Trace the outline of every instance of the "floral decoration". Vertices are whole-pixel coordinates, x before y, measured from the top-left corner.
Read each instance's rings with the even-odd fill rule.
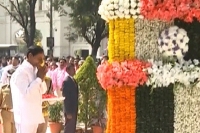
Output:
[[[141,8],[141,13],[144,17],[145,18],[151,20],[156,19],[168,21],[172,21],[173,19],[178,18],[183,20],[187,22],[192,22],[194,19],[195,18],[199,20],[200,22],[200,18],[199,1],[197,0],[163,0],[165,1],[159,0],[154,1],[152,0],[141,0],[142,5]]]
[[[199,122],[200,114],[199,112],[200,108],[199,104],[200,100],[200,94],[199,87],[185,87],[178,85],[174,90],[174,102],[175,106],[174,113],[174,133],[199,133],[200,131],[199,124],[200,126],[200,120]]]
[[[112,89],[112,87],[116,87],[129,86],[136,87],[145,83],[148,79],[146,72],[144,72],[144,69],[150,65],[148,63],[137,60],[129,60],[131,61],[118,62],[114,62],[110,63],[106,62],[106,63],[99,66],[97,70],[97,77],[100,83],[104,89]]]
[[[174,131],[174,98],[173,85],[171,85],[167,87],[162,87],[155,89],[151,93],[151,87],[148,87],[144,85],[145,86],[140,86],[136,88],[136,126],[136,133],[173,133]],[[182,133],[184,132],[180,132],[178,133]]]
[[[99,10],[98,12],[104,20],[108,21],[119,18],[121,19],[125,18],[129,19],[130,18],[135,18],[133,19],[139,18],[143,18],[140,14],[140,9],[141,5],[140,0],[102,0],[100,7],[99,5]]]
[[[135,133],[136,129],[136,116],[135,97],[135,88],[133,87],[126,87],[125,86],[118,88],[119,87],[114,87],[111,89],[107,91],[108,97],[107,106],[108,104],[108,114],[109,118],[108,119],[108,123],[106,131],[106,133],[117,133],[115,132],[124,133]]]
[[[135,55],[135,48],[133,44],[135,43],[134,40],[134,19],[118,19],[116,20],[111,20],[109,23],[109,35],[108,52],[109,50],[108,55],[110,59],[109,61],[111,62],[114,61],[121,61],[133,59]]]
[[[156,20],[151,20],[151,21],[143,19],[139,19],[135,20],[135,56],[137,59],[144,60],[150,59],[152,58],[158,60],[162,59],[161,53],[159,52],[158,47],[158,40],[159,36],[158,32],[159,33],[170,26],[173,25],[173,22],[167,22]]]
[[[198,78],[199,80],[199,71],[200,73],[199,61],[197,60],[190,61],[192,60],[187,61],[183,61],[183,60],[178,63],[167,63],[165,64],[161,61],[157,61],[149,60],[150,63],[151,61],[152,66],[148,68],[147,69],[147,73],[150,75],[146,84],[149,86],[152,86],[152,88],[163,87],[167,87],[171,84],[181,84],[181,85],[189,87],[190,86],[196,84],[197,80]]]
[[[189,39],[187,35],[187,32],[183,29],[176,26],[173,26],[169,28],[162,31],[159,37],[158,42],[158,46],[160,53],[167,57],[175,57],[179,59],[182,59],[188,50],[188,45]]]

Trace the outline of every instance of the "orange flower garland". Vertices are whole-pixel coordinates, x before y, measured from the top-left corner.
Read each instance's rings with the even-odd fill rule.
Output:
[[[135,99],[135,88],[133,87],[128,87],[124,86],[120,88],[113,88],[108,90],[108,118],[109,116],[108,123],[106,133],[135,133],[136,129],[136,118]]]

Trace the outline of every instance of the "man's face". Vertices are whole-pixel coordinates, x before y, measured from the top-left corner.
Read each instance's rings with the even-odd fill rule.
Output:
[[[40,66],[43,62],[45,58],[44,53],[40,53],[34,56],[31,54],[29,55],[29,59],[33,66]]]
[[[78,65],[79,60],[78,62],[77,58],[75,61],[74,59],[74,65]]]
[[[19,60],[18,60],[13,57],[12,60],[12,65],[14,66],[18,66],[19,64]]]
[[[70,58],[69,62],[70,64],[74,64],[74,58]]]
[[[63,60],[59,60],[61,61],[59,63],[61,68],[65,67],[65,63],[67,63]]]

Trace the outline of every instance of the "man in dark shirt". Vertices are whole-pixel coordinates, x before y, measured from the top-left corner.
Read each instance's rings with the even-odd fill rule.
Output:
[[[64,133],[75,133],[76,129],[76,125],[78,109],[78,86],[76,82],[73,77],[75,73],[75,69],[73,64],[69,64],[66,68],[68,75],[64,81],[63,83],[62,92],[63,97],[65,97],[64,104],[64,108],[65,122]]]

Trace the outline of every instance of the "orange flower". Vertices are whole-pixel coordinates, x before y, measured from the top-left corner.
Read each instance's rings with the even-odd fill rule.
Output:
[[[135,88],[133,87],[127,87],[117,88],[116,87],[108,89],[107,93],[108,97],[108,123],[106,133],[135,133],[136,129],[136,117],[135,98]]]

